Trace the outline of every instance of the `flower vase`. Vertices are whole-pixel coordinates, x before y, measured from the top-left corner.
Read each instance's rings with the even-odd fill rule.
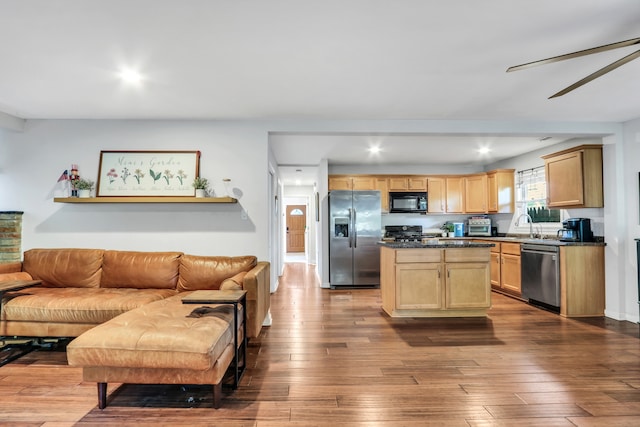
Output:
[[[195,192],[195,197],[198,198],[202,198],[206,197],[206,189],[196,189]]]
[[[91,190],[85,189],[79,189],[78,191],[77,189],[78,197],[81,198],[89,198],[91,194]]]

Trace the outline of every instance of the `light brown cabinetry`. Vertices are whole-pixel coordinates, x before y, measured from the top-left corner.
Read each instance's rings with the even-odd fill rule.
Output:
[[[547,206],[551,208],[570,207],[603,207],[603,192],[602,145],[583,145],[541,157],[545,160],[545,171],[548,201]]]
[[[464,192],[465,196],[464,207],[464,211],[468,213],[487,213],[487,174],[479,174],[477,175],[473,175],[465,176],[464,181]]]
[[[445,208],[447,213],[464,213],[464,177],[460,176],[450,177],[445,178],[446,204]]]
[[[375,190],[380,191],[381,207],[382,212],[389,212],[389,198],[388,179],[386,178],[377,177],[375,184]]]
[[[491,249],[490,273],[491,287],[495,290],[508,293],[515,296],[521,297],[521,266],[520,243],[516,243],[495,241],[490,241],[496,245]],[[488,240],[480,240],[486,243]]]
[[[503,169],[487,172],[487,191],[488,213],[513,213],[515,209],[515,195],[514,193],[515,169]]]
[[[428,195],[427,193],[428,201],[428,213],[446,213],[446,194],[445,179],[436,177],[432,178],[430,177],[427,182],[428,188]]]
[[[329,191],[334,190],[376,190],[376,177],[364,175],[361,176],[333,175],[329,177]]]
[[[561,290],[560,301],[560,315],[567,317],[581,317],[604,316],[605,302],[605,265],[604,246],[585,245],[587,246],[560,246],[560,286]]]
[[[411,316],[418,317],[485,316],[490,304],[489,248],[450,248],[398,249],[381,247],[381,289],[383,304],[383,310],[393,317]]]
[[[521,295],[521,266],[520,243],[501,243],[501,290],[519,296]]]
[[[425,177],[388,177],[389,187],[389,191],[427,191],[427,182]]]

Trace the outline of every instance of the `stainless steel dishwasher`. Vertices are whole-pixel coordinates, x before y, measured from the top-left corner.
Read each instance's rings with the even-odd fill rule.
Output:
[[[560,288],[559,265],[559,247],[551,245],[523,243],[521,247],[521,275],[522,297],[528,300],[532,304],[539,305],[557,312],[560,310]]]

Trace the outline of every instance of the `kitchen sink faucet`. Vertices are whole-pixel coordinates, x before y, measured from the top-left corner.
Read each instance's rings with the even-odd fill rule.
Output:
[[[527,218],[529,222],[530,234],[530,239],[532,239],[534,238],[533,229],[533,222],[531,217],[529,214],[523,213],[525,214],[521,214],[517,219],[515,223],[516,228],[517,227],[519,226],[519,222],[522,217],[526,217]]]

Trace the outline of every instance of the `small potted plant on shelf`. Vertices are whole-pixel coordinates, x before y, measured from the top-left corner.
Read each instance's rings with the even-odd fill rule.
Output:
[[[94,187],[94,182],[90,180],[82,178],[74,182],[74,186],[77,191],[78,189],[78,198],[89,198],[91,194],[91,191]]]
[[[206,197],[207,193],[207,189],[209,186],[209,182],[207,178],[197,177],[193,181],[192,185],[195,189],[195,197]]]

